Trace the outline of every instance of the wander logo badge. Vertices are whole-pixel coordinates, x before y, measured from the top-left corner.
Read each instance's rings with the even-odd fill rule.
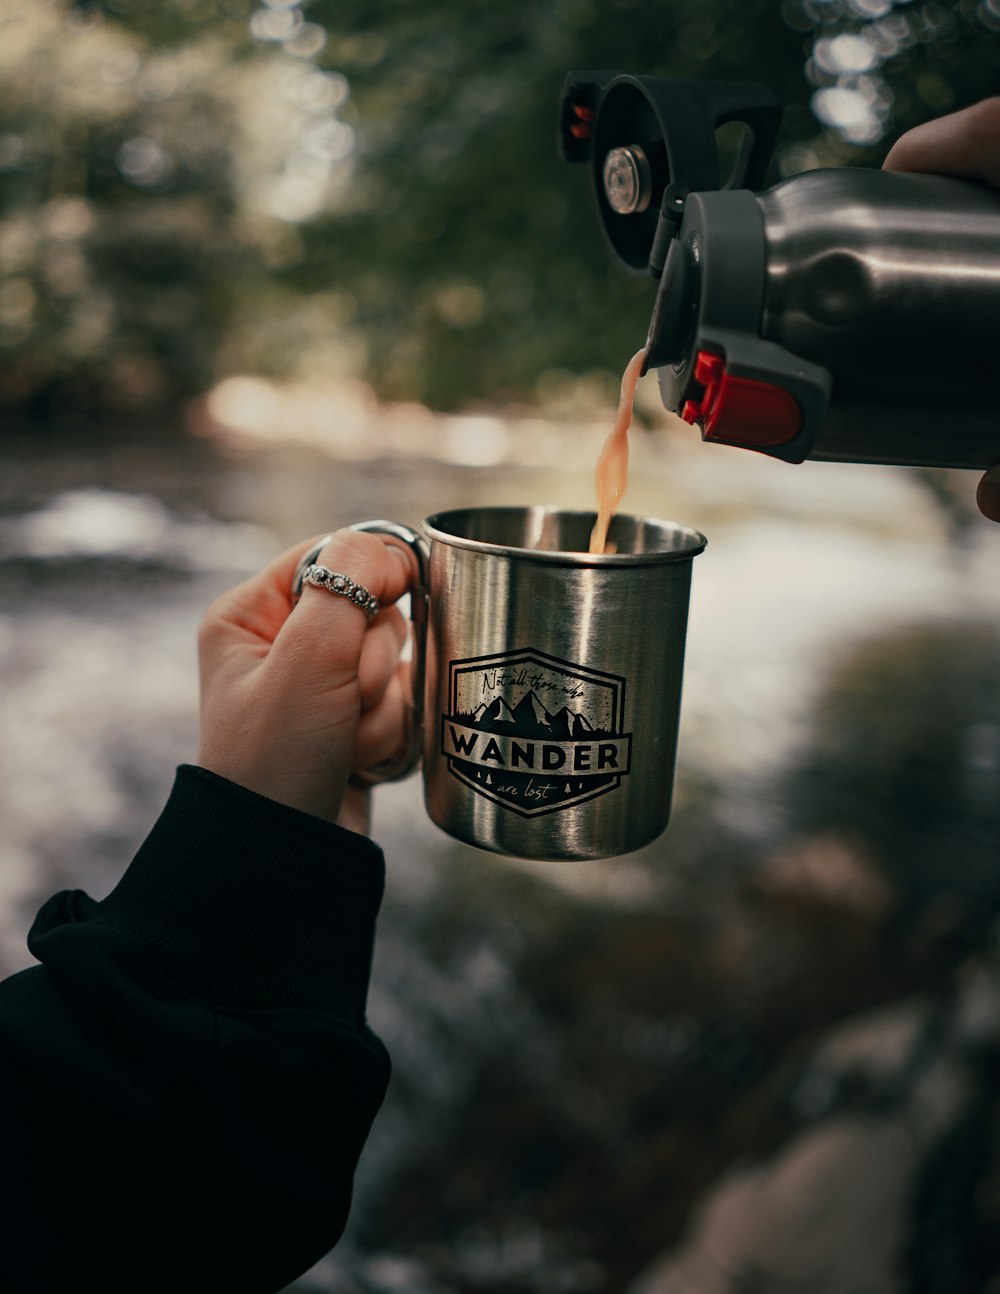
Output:
[[[529,647],[495,655],[452,661],[449,666],[449,713],[442,716],[442,750],[451,773],[478,793],[527,817],[553,812],[613,791],[630,772],[632,734],[623,732],[625,679],[558,659]]]

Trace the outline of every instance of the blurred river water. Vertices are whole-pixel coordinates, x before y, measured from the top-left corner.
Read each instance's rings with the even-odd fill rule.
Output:
[[[1000,1106],[991,1079],[1000,1066],[1000,531],[973,513],[973,476],[834,465],[789,466],[665,428],[635,432],[626,511],[682,521],[705,532],[709,548],[695,560],[674,821],[662,839],[628,858],[595,863],[534,864],[493,857],[448,841],[423,815],[417,779],[378,792],[374,828],[390,870],[374,970],[369,1020],[393,1053],[394,1083],[361,1165],[354,1212],[344,1242],[292,1288],[302,1294],[521,1294],[592,1290],[598,1294],[892,1294],[1000,1290]],[[339,440],[319,433],[281,440],[254,432],[255,391],[239,388],[201,418],[198,435],[102,444],[23,442],[0,446],[0,965],[7,972],[28,964],[23,938],[37,904],[57,887],[108,892],[156,816],[177,764],[194,756],[196,694],[195,633],[207,601],[301,536],[383,515],[410,524],[451,505],[542,503],[592,508],[592,470],[610,415],[599,409],[575,430],[536,418],[439,418],[424,411],[362,409]]]

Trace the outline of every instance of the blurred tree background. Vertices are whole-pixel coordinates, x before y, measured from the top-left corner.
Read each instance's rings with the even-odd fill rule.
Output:
[[[359,374],[384,398],[421,400],[441,409],[551,397],[586,373],[612,390],[616,373],[644,335],[652,298],[650,284],[628,277],[602,244],[585,170],[561,163],[555,144],[558,99],[567,70],[600,67],[659,75],[757,79],[771,83],[788,104],[774,176],[825,164],[877,163],[893,137],[917,122],[996,92],[1000,79],[1000,0],[606,0],[506,0],[338,0],[102,0],[0,0],[0,408],[6,424],[97,426],[165,415],[225,375],[244,371],[291,378]]]

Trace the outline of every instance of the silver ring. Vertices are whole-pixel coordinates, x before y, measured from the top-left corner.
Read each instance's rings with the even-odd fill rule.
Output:
[[[379,611],[379,600],[365,588],[343,574],[337,573],[322,565],[312,564],[307,567],[301,577],[303,583],[308,583],[350,600],[362,610],[368,619],[372,619]]]

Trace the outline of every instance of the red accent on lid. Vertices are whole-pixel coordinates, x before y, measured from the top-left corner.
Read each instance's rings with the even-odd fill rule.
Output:
[[[700,422],[706,439],[753,448],[783,445],[794,439],[802,428],[802,414],[798,402],[783,386],[731,375],[726,370],[724,356],[699,350],[694,364],[694,380],[704,388],[700,399],[685,401],[680,416],[689,423]]]
[[[590,124],[582,121],[574,124],[569,127],[569,132],[575,139],[586,139],[591,137],[592,132],[592,128]]]
[[[572,110],[575,115],[582,120],[588,122],[592,121],[595,115],[595,111],[592,107],[578,103],[572,105]]]

